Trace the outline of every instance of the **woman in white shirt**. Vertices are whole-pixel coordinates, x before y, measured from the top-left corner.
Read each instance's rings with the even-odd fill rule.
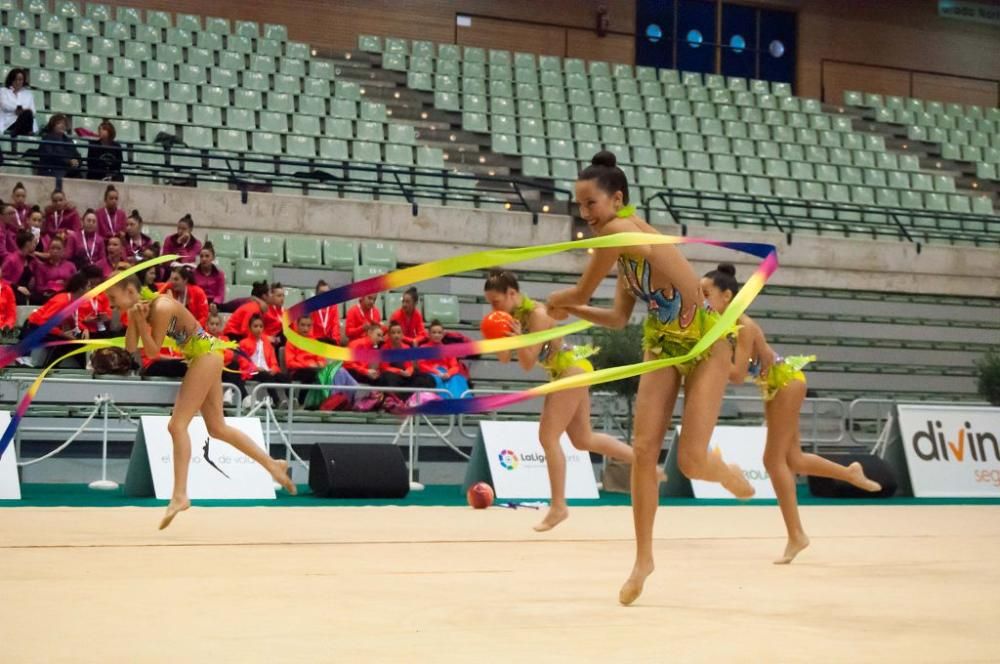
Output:
[[[5,79],[4,87],[0,91],[0,131],[13,136],[34,134],[38,132],[37,122],[35,118],[35,105],[32,92],[27,88],[27,70],[19,68],[12,68]]]

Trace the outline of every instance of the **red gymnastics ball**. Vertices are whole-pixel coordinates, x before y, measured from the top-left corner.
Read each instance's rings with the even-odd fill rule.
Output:
[[[506,337],[513,328],[514,324],[514,319],[509,313],[501,311],[492,311],[482,319],[480,328],[484,337],[488,339],[494,339]]]
[[[467,500],[469,505],[475,509],[485,509],[491,506],[494,500],[494,493],[492,488],[487,482],[478,482],[469,487],[467,494]]]

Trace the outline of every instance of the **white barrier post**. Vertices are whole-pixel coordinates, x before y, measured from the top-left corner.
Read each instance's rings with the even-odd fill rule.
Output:
[[[102,466],[101,479],[93,481],[88,485],[90,489],[103,490],[115,490],[119,488],[119,484],[107,478],[108,444],[108,422],[110,394],[102,394],[97,397],[103,408],[102,454]]]

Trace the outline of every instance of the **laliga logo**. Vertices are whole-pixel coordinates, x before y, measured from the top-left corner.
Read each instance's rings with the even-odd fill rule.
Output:
[[[517,455],[513,450],[505,449],[500,451],[498,455],[501,466],[507,470],[515,470],[520,463]]]

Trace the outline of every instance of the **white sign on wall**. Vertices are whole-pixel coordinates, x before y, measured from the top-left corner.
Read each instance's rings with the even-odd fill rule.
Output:
[[[0,500],[20,500],[21,496],[16,461],[15,446],[12,440],[0,458]],[[0,431],[5,431],[10,421],[10,413],[6,411],[0,411]]]
[[[899,405],[897,409],[901,439],[914,495],[918,497],[953,497],[1000,496],[1000,408],[951,406]]]
[[[738,465],[756,492],[752,500],[775,499],[775,494],[763,462],[763,455],[766,443],[766,427],[716,426],[709,443],[709,454],[719,453],[727,464],[734,463]],[[718,483],[695,480],[691,480],[692,489],[695,497],[701,499],[733,499],[733,495]],[[678,426],[678,437],[681,430]]]
[[[504,499],[551,499],[551,493],[544,451],[539,441],[539,422],[481,421],[480,426],[496,497]],[[567,435],[563,434],[560,442],[566,458],[566,498],[571,499],[595,499],[599,497],[589,453],[573,447]]]
[[[192,447],[188,484],[188,494],[191,499],[275,499],[273,479],[263,467],[227,443],[208,436],[203,419],[195,416],[188,429]],[[170,499],[173,487],[173,444],[167,428],[170,416],[142,416],[138,435],[132,451],[126,478],[125,493],[130,496],[146,496],[155,494],[157,499]],[[225,422],[246,434],[263,449],[263,435],[259,419],[253,417],[227,418]]]

